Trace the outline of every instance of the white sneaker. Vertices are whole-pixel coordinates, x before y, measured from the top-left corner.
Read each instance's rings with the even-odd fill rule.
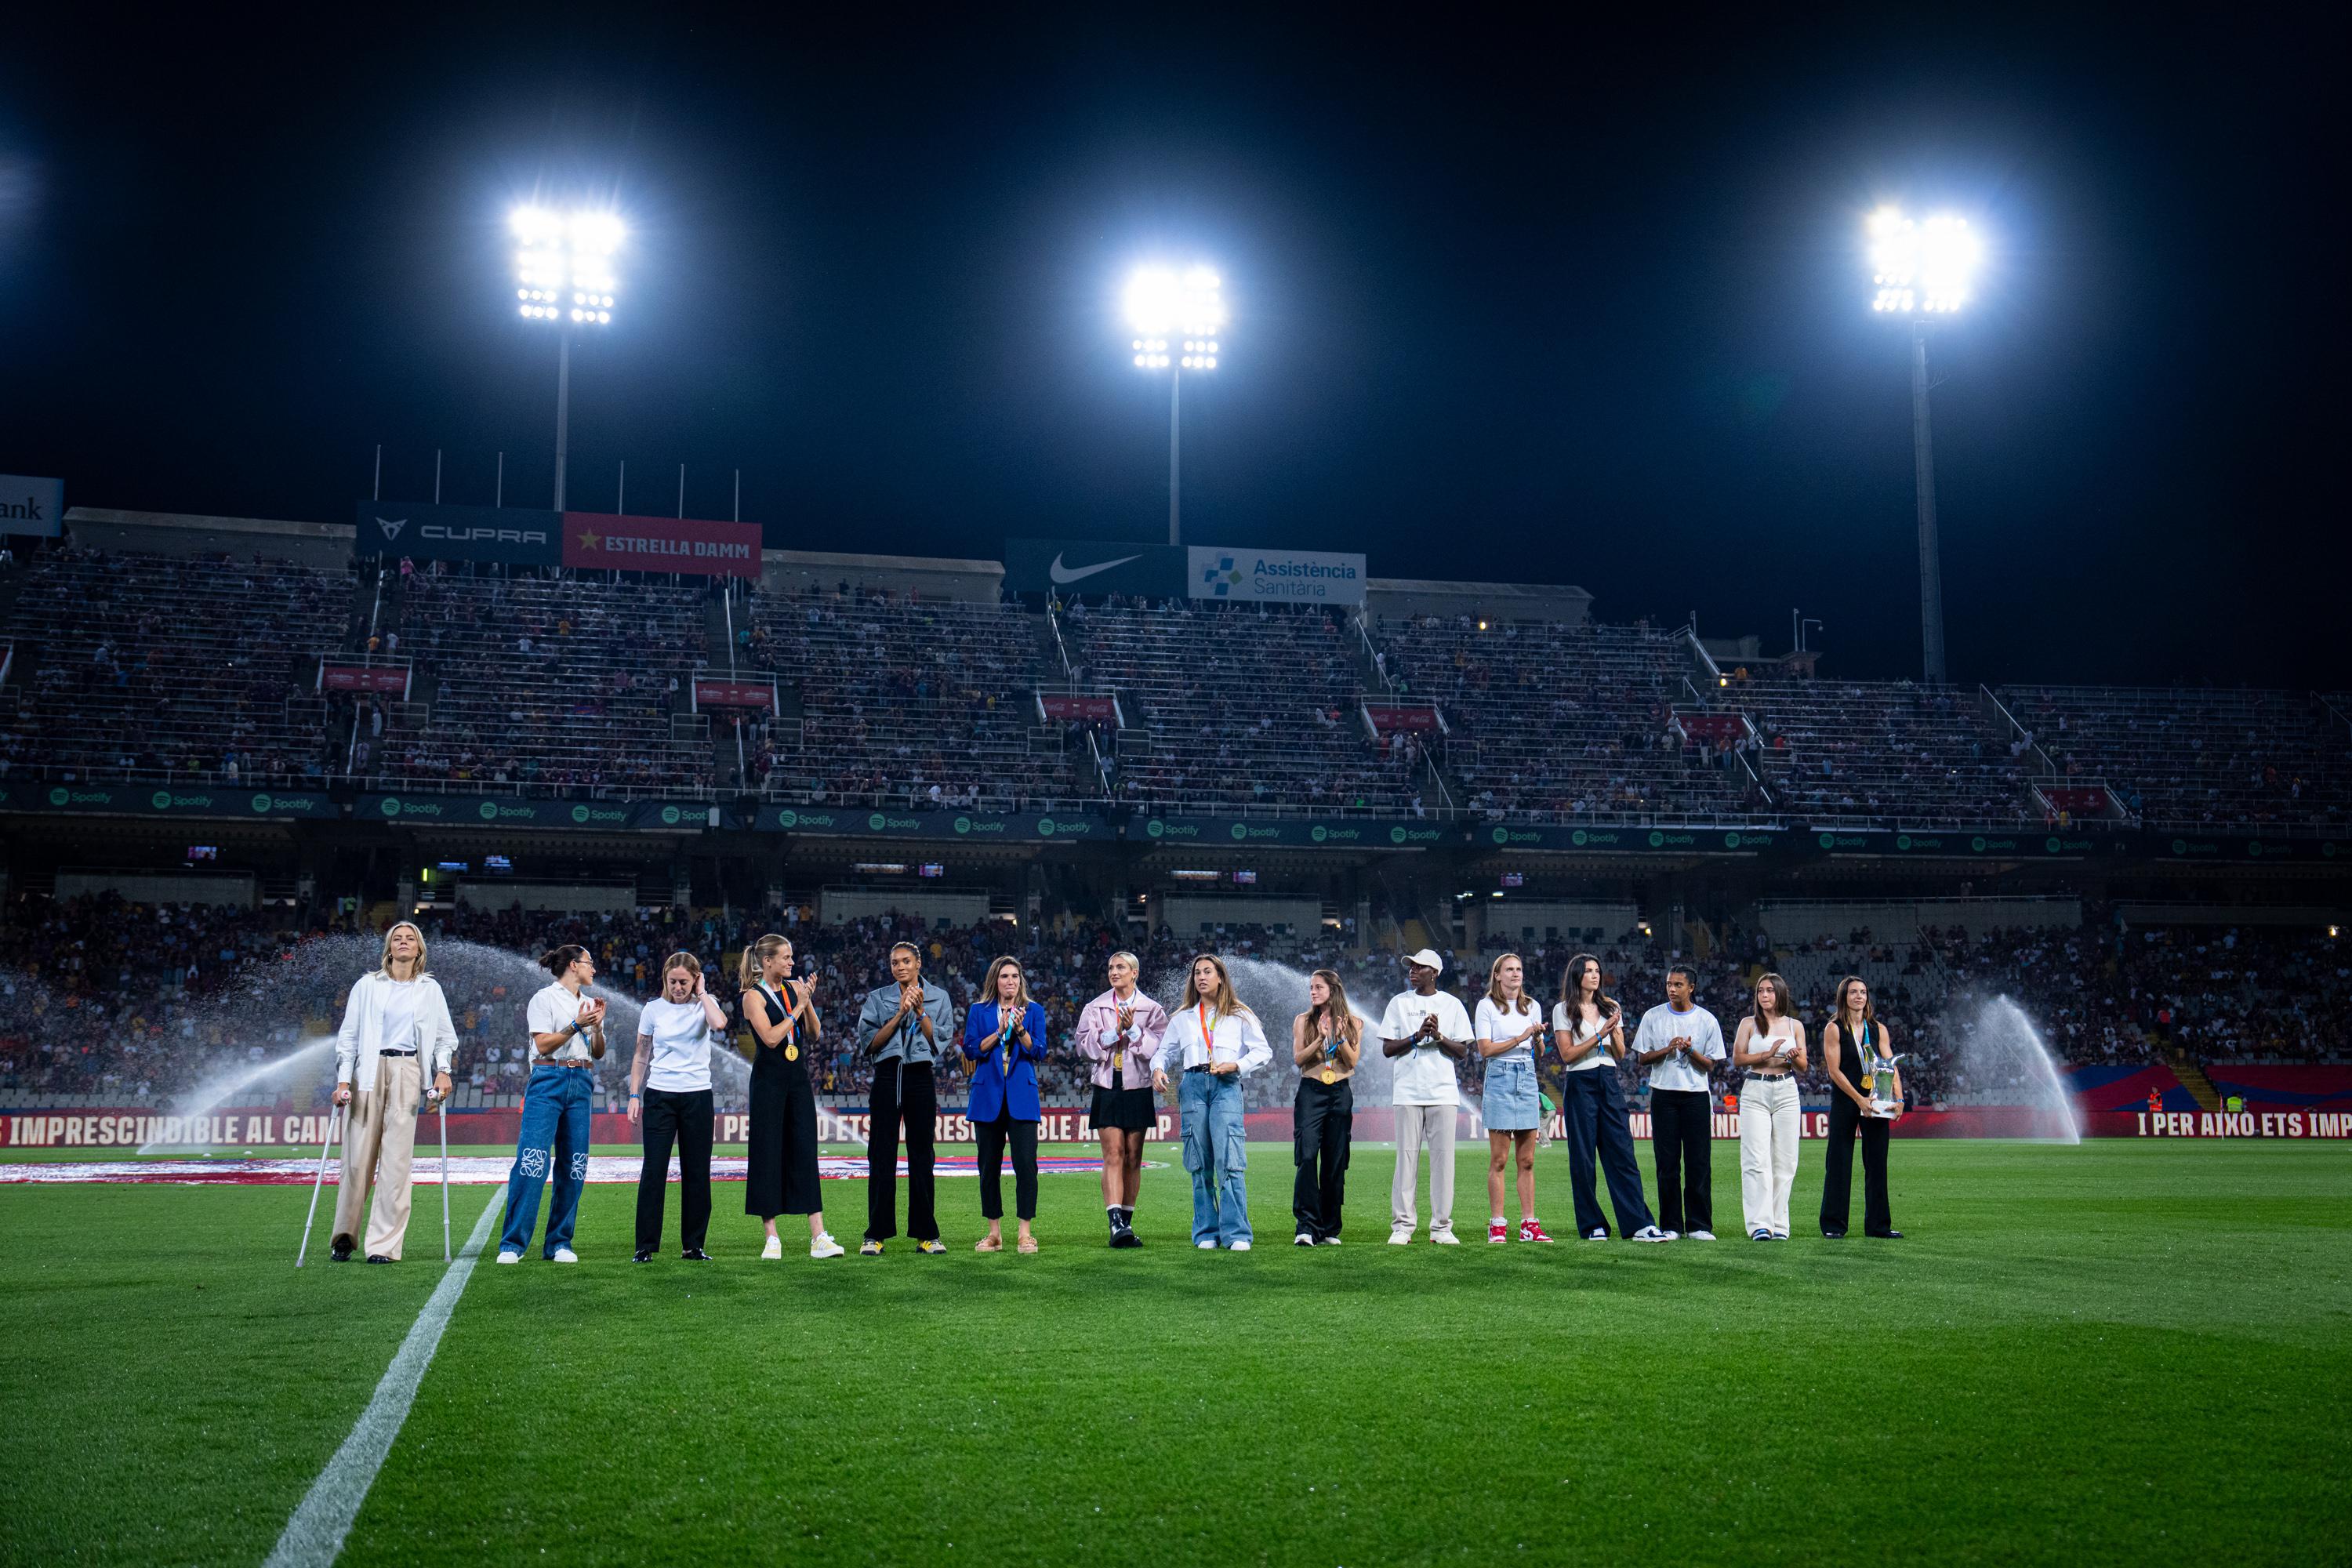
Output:
[[[520,1256],[517,1251],[502,1250],[496,1257],[496,1263],[501,1265],[513,1265],[520,1263]]]
[[[782,1259],[782,1254],[781,1237],[771,1236],[766,1241],[761,1256],[763,1260]]]
[[[813,1239],[809,1248],[809,1256],[813,1258],[827,1258],[845,1256],[845,1249],[826,1232]]]
[[[1389,1245],[1400,1247],[1409,1245],[1412,1238],[1412,1232],[1408,1229],[1392,1228],[1388,1238]]]
[[[1293,1246],[1301,1247],[1311,1247],[1316,1245],[1315,1237],[1310,1234],[1304,1232],[1295,1234]]]
[[[1459,1240],[1451,1228],[1442,1230],[1433,1229],[1430,1235],[1431,1241],[1434,1244],[1444,1246],[1460,1246]]]
[[[1669,1242],[1676,1239],[1675,1233],[1664,1231],[1654,1225],[1643,1227],[1633,1234],[1630,1239],[1637,1242],[1653,1243]]]
[[[559,1247],[551,1257],[551,1261],[561,1264],[571,1264],[579,1262],[578,1255],[568,1246]]]
[[[1702,1230],[1694,1230],[1688,1233],[1688,1238],[1698,1241],[1713,1242],[1717,1239],[1711,1231]]]
[[[1196,1249],[1202,1250],[1216,1250],[1216,1242],[1213,1239],[1204,1239],[1195,1243]]]
[[[1227,1250],[1238,1252],[1246,1252],[1252,1250],[1252,1243],[1251,1239],[1244,1238],[1229,1244]]]
[[[1341,1239],[1338,1235],[1320,1238],[1317,1245],[1326,1247],[1337,1247],[1341,1245]]]
[[[1586,1235],[1583,1238],[1588,1241],[1605,1241],[1609,1239],[1609,1231],[1604,1227],[1597,1227]]]

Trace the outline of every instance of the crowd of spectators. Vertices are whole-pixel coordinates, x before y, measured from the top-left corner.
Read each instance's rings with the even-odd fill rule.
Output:
[[[1332,610],[1322,607],[1224,604],[1213,601],[1132,601],[1113,595],[1097,605],[1074,603],[1062,612],[1065,640],[1078,683],[1118,693],[1129,717],[1109,757],[1114,796],[1125,805],[1171,813],[1299,809],[1319,813],[1426,813],[1421,745],[1408,733],[1374,742],[1363,726],[1364,675],[1359,643]]]
[[[1756,724],[1761,742],[1756,755],[1776,806],[1811,824],[1865,822],[1889,826],[1937,826],[2021,822],[2027,811],[2023,770],[2018,759],[1951,690],[1913,685],[1775,679],[1738,681],[1724,695]]]
[[[16,655],[0,692],[0,775],[26,773],[68,782],[182,781],[224,784],[294,783],[329,773],[324,701],[313,689],[317,658],[341,647],[353,601],[352,575],[256,557],[165,557],[65,546],[38,552],[20,571],[6,627]]]

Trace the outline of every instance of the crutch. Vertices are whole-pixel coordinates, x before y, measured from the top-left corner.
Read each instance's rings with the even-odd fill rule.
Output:
[[[304,1267],[308,1239],[315,1222],[315,1214],[321,1190],[330,1150],[333,1143],[341,1112],[341,1107],[331,1107],[330,1125],[322,1143],[320,1163],[297,1260],[298,1268]]]
[[[444,1223],[445,1263],[451,1261],[451,1243],[448,1150],[446,1135],[446,1097],[436,1093],[434,1097],[438,1114],[441,1140],[441,1193],[444,1202]]]

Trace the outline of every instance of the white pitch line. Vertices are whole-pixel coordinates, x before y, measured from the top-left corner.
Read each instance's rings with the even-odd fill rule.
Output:
[[[336,1560],[375,1477],[403,1426],[423,1376],[503,1205],[495,1194],[483,1210],[467,1241],[419,1314],[354,1426],[296,1509],[264,1568],[326,1568]]]

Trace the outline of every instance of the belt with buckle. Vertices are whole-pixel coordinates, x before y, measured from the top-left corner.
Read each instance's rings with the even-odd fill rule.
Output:
[[[1761,1081],[1784,1081],[1793,1076],[1786,1072],[1767,1073],[1751,1071],[1748,1076],[1752,1079]]]
[[[388,1058],[415,1058],[419,1053],[415,1048],[403,1049],[383,1048],[380,1050],[379,1056]]]
[[[556,1060],[551,1059],[542,1059],[533,1066],[567,1069],[585,1070],[593,1067],[593,1062],[575,1059]]]
[[[1200,1074],[1212,1072],[1212,1065],[1205,1063],[1186,1068],[1182,1070],[1187,1074]]]

